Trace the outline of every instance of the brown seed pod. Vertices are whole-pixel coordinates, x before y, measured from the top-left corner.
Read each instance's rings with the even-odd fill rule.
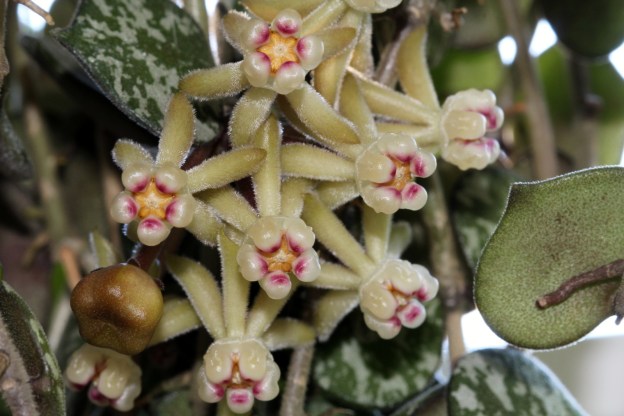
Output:
[[[75,287],[71,296],[71,307],[78,321],[80,334],[85,341],[93,345],[112,349],[123,354],[132,355],[139,353],[146,348],[162,315],[163,301],[161,290],[151,276],[138,267],[127,264],[118,264],[113,266],[95,270],[83,278]]]

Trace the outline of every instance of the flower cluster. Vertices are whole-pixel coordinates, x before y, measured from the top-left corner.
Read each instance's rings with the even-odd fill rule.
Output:
[[[371,42],[373,27],[370,13],[381,13],[398,5],[400,0],[314,0],[294,3],[285,10],[275,0],[242,0],[245,12],[229,11],[222,20],[225,37],[243,59],[184,75],[167,109],[156,155],[131,140],[118,140],[112,157],[120,168],[124,190],[111,202],[112,219],[126,225],[126,234],[145,246],[156,246],[166,240],[173,228],[186,229],[204,244],[216,247],[221,261],[219,277],[199,262],[172,254],[160,255],[163,265],[187,298],[166,299],[160,320],[137,349],[125,350],[115,341],[110,344],[117,352],[86,345],[73,356],[66,376],[76,387],[91,384],[90,399],[127,411],[139,393],[140,371],[129,356],[146,347],[201,327],[212,339],[198,375],[199,397],[208,403],[219,403],[220,411],[242,414],[252,411],[255,400],[271,400],[279,394],[280,369],[270,351],[325,341],[348,312],[359,307],[367,327],[384,339],[394,338],[403,328],[412,329],[426,323],[428,303],[437,295],[438,282],[425,267],[399,258],[411,240],[410,227],[398,227],[392,216],[400,210],[414,211],[431,207],[422,179],[436,174],[438,156],[462,169],[483,168],[497,159],[500,149],[497,141],[485,135],[500,129],[504,117],[492,92],[469,90],[452,95],[440,106],[425,63],[423,27],[401,38],[396,67],[402,92],[372,79],[375,63]],[[226,125],[215,146],[194,147],[194,99],[225,99]],[[312,324],[279,317],[295,290],[309,290],[309,286],[322,290],[314,307]],[[355,200],[343,216],[334,210]]]

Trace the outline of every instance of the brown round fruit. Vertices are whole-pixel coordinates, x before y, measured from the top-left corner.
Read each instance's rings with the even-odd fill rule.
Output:
[[[71,294],[71,306],[78,321],[80,334],[85,341],[93,345],[112,349],[123,354],[134,355],[144,350],[148,344],[161,317],[163,308],[163,297],[160,289],[152,277],[140,268],[126,264],[118,264],[91,272],[78,283]]]

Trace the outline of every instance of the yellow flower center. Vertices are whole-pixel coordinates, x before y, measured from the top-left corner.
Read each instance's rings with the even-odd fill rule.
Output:
[[[410,163],[391,158],[391,159],[395,166],[395,173],[394,178],[387,182],[380,184],[380,186],[388,186],[393,187],[399,191],[402,191],[408,183],[412,182],[412,176],[410,168]]]
[[[280,270],[287,273],[292,270],[292,264],[297,258],[297,254],[292,251],[289,246],[286,237],[282,236],[281,244],[279,249],[271,253],[261,252],[267,261],[268,265],[268,270],[272,272]]]
[[[279,70],[284,63],[289,62],[299,63],[299,59],[296,53],[296,46],[299,38],[289,37],[284,37],[277,32],[271,31],[268,42],[256,50],[268,56],[271,64],[271,73],[274,74]]]
[[[175,196],[175,194],[169,194],[161,192],[156,185],[154,179],[152,179],[145,189],[139,192],[134,193],[135,200],[139,206],[138,216],[142,219],[148,216],[153,215],[163,220],[166,218],[166,208]]]

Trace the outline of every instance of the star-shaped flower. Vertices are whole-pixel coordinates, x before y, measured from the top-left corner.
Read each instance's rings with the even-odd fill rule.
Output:
[[[125,224],[138,221],[137,233],[139,241],[150,246],[157,245],[167,237],[172,227],[187,228],[201,240],[207,243],[213,243],[218,229],[218,221],[205,204],[195,199],[192,195],[203,190],[217,188],[247,176],[258,169],[266,154],[264,150],[250,147],[236,149],[232,151],[206,160],[186,171],[181,168],[190,152],[194,131],[194,116],[192,107],[182,94],[173,95],[167,111],[164,126],[158,146],[158,152],[154,160],[147,150],[133,141],[123,140],[118,141],[113,151],[113,158],[122,171],[122,180],[125,190],[116,196],[111,205],[111,216],[117,222]]]

